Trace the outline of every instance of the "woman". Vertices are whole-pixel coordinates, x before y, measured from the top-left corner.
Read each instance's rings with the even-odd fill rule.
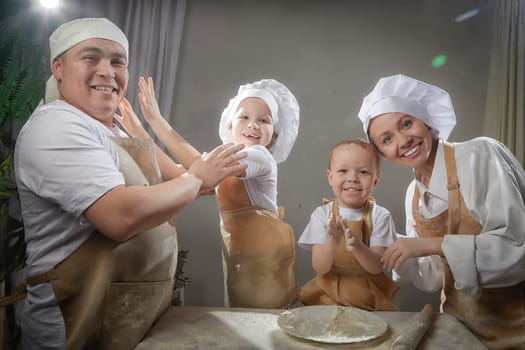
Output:
[[[407,238],[399,239],[384,252],[383,267],[396,270],[395,279],[410,278],[418,288],[430,291],[442,288],[442,310],[456,316],[491,349],[525,348],[525,249],[524,245],[525,229],[525,174],[521,166],[509,150],[496,140],[484,137],[453,144],[446,141],[455,124],[455,114],[448,93],[436,87],[403,75],[396,75],[380,79],[371,93],[365,97],[359,115],[369,139],[384,158],[397,164],[413,168],[415,178],[407,189],[405,203],[407,222]]]

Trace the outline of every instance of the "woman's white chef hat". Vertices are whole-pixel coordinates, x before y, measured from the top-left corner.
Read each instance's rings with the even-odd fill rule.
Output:
[[[53,32],[49,38],[50,52],[50,62],[53,63],[53,60],[72,47],[85,40],[97,38],[111,40],[121,45],[125,50],[127,61],[129,52],[129,44],[125,34],[113,23],[105,18],[80,18],[65,23],[61,25]],[[46,84],[45,104],[60,98],[57,83],[52,75]]]
[[[370,121],[374,118],[382,114],[387,113],[398,112],[405,113],[422,121],[432,129],[433,134],[441,139],[446,140],[455,126],[456,120],[454,109],[448,93],[436,86],[425,83],[404,75],[400,74],[382,78],[377,83],[372,91],[364,99],[358,115],[363,124],[364,131],[368,136],[368,129]]]
[[[251,97],[256,97],[265,101],[271,111],[274,128],[274,132],[278,135],[276,141],[270,150],[278,164],[286,160],[294,144],[297,137],[299,124],[299,106],[295,97],[287,87],[281,83],[273,79],[263,79],[258,81],[239,86],[237,95],[230,100],[227,106],[222,113],[220,121],[219,135],[224,144],[233,141],[230,127],[234,116],[240,103],[245,99]]]

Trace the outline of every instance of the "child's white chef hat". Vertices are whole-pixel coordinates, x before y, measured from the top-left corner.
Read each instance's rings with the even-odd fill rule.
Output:
[[[286,160],[294,144],[297,137],[299,124],[299,106],[295,97],[287,87],[281,83],[273,79],[263,79],[255,82],[242,85],[239,87],[237,95],[230,100],[227,106],[222,113],[220,121],[219,135],[224,144],[233,141],[230,127],[234,116],[240,103],[245,99],[251,97],[256,97],[265,101],[271,111],[274,128],[274,132],[278,135],[276,141],[270,150],[277,163],[280,163]]]
[[[448,93],[436,86],[428,84],[404,75],[400,74],[381,78],[376,84],[373,90],[364,99],[358,115],[363,124],[364,131],[368,136],[368,129],[370,121],[374,118],[385,113],[399,112],[407,114],[421,120],[432,129],[434,134],[441,139],[446,140],[455,126],[456,120],[454,109]]]
[[[126,35],[113,23],[105,18],[91,18],[88,17],[72,20],[61,25],[49,36],[50,54],[51,65],[56,58],[69,49],[81,42],[86,40],[95,38],[111,40],[119,44],[125,49],[126,59],[128,59],[129,51],[129,44]],[[45,104],[60,98],[56,81],[52,75],[46,85]]]

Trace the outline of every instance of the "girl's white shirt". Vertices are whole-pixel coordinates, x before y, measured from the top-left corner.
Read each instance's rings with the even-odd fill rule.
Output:
[[[258,207],[273,211],[278,215],[277,194],[277,164],[274,158],[268,149],[261,145],[254,145],[243,149],[247,153],[247,157],[239,162],[248,165],[245,176],[240,178],[244,181],[247,192],[252,205]]]

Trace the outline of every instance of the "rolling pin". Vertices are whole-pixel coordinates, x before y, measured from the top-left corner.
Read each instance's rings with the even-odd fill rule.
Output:
[[[431,319],[433,310],[433,306],[430,304],[426,304],[421,311],[417,314],[410,320],[408,325],[404,328],[403,333],[395,339],[391,346],[391,350],[415,350],[421,340],[428,329],[431,323]]]

